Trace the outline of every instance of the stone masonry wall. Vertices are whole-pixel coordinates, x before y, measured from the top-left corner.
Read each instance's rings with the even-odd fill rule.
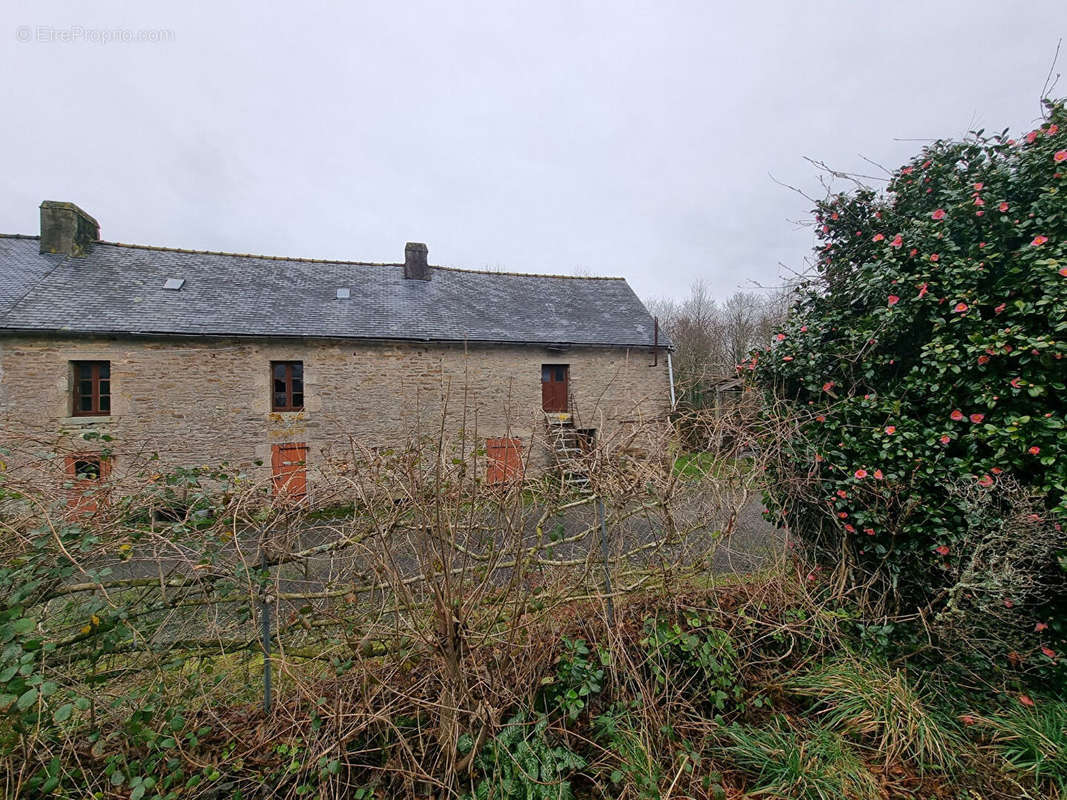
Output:
[[[82,440],[88,430],[113,436],[112,474],[118,474],[158,452],[158,469],[228,462],[262,478],[269,476],[272,443],[307,442],[311,493],[316,464],[348,452],[352,442],[368,447],[395,447],[420,434],[436,434],[446,407],[446,431],[454,437],[462,427],[480,440],[507,435],[520,438],[535,467],[547,464],[540,384],[541,364],[568,364],[571,405],[578,427],[595,428],[606,447],[622,441],[635,424],[664,419],[669,408],[669,382],[665,356],[661,353],[656,367],[649,349],[574,348],[562,353],[535,346],[505,346],[380,343],[339,340],[183,338],[152,339],[13,336],[0,338],[0,429],[26,453],[93,451],[101,444]],[[110,360],[112,412],[108,418],[71,416],[72,372],[70,362],[77,360]],[[273,414],[270,403],[270,361],[295,360],[304,362],[305,411]],[[19,451],[8,456],[13,465],[20,461]]]

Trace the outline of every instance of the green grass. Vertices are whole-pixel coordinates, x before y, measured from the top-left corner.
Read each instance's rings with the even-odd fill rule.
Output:
[[[798,800],[878,800],[882,796],[876,779],[850,744],[837,732],[821,726],[813,726],[805,730],[790,729],[787,720],[779,716],[762,728],[743,725],[733,725],[725,730],[725,750],[728,760],[752,778],[748,796],[789,797]]]
[[[814,699],[820,721],[830,729],[853,738],[874,750],[887,763],[905,761],[922,771],[928,767],[949,770],[956,766],[963,741],[954,723],[930,704],[907,679],[903,672],[867,659],[844,657],[826,663],[787,682],[785,687],[794,694]]]
[[[1010,771],[1026,773],[1039,785],[1056,787],[1061,794],[1067,793],[1067,702],[1046,698],[1031,709],[1019,707],[981,721],[993,730],[993,750]]]

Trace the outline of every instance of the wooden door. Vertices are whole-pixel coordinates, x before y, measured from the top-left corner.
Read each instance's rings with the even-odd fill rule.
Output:
[[[66,456],[66,473],[72,485],[68,492],[68,508],[72,516],[79,516],[83,514],[90,514],[97,511],[100,504],[106,499],[101,495],[104,491],[104,483],[110,472],[110,460],[97,453]]]
[[[293,500],[303,499],[307,493],[306,467],[307,461],[307,443],[283,443],[272,445],[272,467],[273,493],[275,497]]]
[[[496,438],[487,440],[487,484],[500,484],[521,478],[523,470],[521,440],[517,438]]]
[[[542,366],[542,397],[543,411],[547,413],[566,413],[568,409],[568,365],[546,364]]]

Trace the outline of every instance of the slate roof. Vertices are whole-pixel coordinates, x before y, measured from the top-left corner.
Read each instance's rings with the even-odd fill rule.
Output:
[[[97,242],[86,256],[77,258],[39,253],[38,237],[0,235],[0,331],[55,331],[85,333],[279,336],[629,346],[653,345],[653,319],[624,279],[568,277],[473,271],[433,266],[431,281],[403,279],[403,265],[293,259],[170,249]],[[162,288],[168,277],[185,279],[179,292]],[[350,299],[337,300],[337,289],[349,287]],[[670,346],[661,333],[660,346]]]

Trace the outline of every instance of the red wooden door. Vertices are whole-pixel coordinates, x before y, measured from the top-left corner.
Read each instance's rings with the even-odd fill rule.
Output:
[[[487,479],[487,484],[499,484],[520,478],[522,474],[522,451],[521,440],[516,438],[495,438],[487,440],[487,456],[488,460]]]
[[[73,484],[68,493],[68,508],[72,516],[92,513],[98,510],[99,504],[105,500],[102,496],[104,482],[110,472],[111,462],[97,453],[66,456],[66,471],[68,478]]]
[[[306,497],[307,491],[306,467],[307,461],[307,445],[303,443],[284,443],[272,445],[272,466],[273,492],[275,497],[297,500]]]
[[[568,365],[562,365],[544,364],[542,368],[542,397],[543,411],[550,413],[566,413],[568,409]]]

